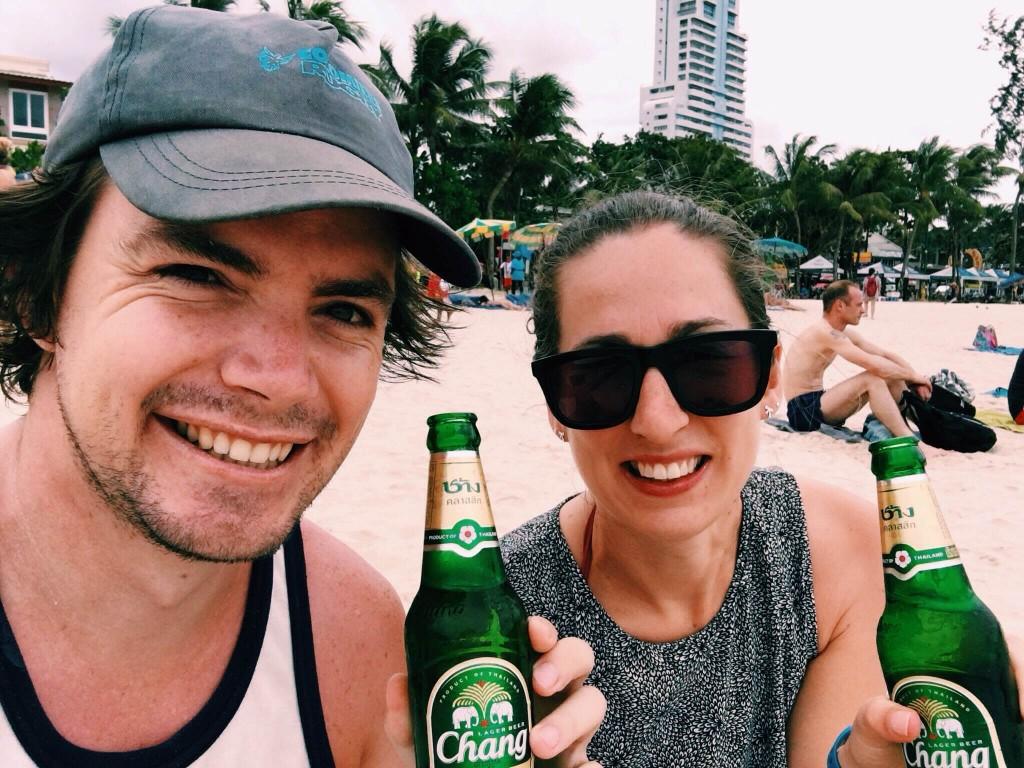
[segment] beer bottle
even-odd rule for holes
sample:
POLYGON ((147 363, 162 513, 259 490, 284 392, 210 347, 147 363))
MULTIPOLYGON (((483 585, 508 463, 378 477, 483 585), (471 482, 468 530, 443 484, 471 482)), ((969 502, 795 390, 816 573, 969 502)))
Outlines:
POLYGON ((886 604, 877 629, 877 646, 885 678, 892 700, 919 713, 922 724, 919 737, 903 747, 906 765, 918 768, 997 768, 1021 768, 1024 764, 1024 740, 1016 682, 1010 669, 1007 647, 996 618, 972 589, 956 547, 945 524, 924 469, 925 461, 914 437, 902 437, 871 443, 872 470, 877 480, 886 604))
POLYGON ((429 417, 427 444, 430 455, 423 561, 420 590, 413 601, 405 623, 405 642, 409 679, 409 691, 417 767, 470 766, 477 768, 526 768, 534 765, 528 739, 532 714, 531 694, 527 683, 532 673, 532 655, 524 608, 507 582, 478 451, 480 440, 473 413, 445 413, 429 417))

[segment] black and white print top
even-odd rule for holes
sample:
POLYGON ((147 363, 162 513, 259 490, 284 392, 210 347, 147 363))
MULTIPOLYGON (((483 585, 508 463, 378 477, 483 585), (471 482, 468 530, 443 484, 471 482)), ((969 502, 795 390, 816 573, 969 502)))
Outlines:
POLYGON ((787 765, 786 724, 807 667, 817 653, 818 640, 810 558, 803 507, 796 480, 779 470, 754 470, 742 491, 742 519, 734 574, 720 610, 705 627, 682 639, 663 643, 645 642, 629 635, 608 616, 587 585, 561 531, 558 518, 563 503, 505 535, 501 545, 509 579, 529 613, 551 619, 562 636, 577 636, 592 644, 597 660, 588 683, 598 686, 608 701, 607 715, 589 747, 589 757, 608 768, 782 768, 787 765))

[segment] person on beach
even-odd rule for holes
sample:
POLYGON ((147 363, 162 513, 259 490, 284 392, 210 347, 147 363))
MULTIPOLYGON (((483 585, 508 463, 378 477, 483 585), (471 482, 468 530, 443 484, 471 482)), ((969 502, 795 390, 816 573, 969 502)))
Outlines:
POLYGON ((560 630, 588 640, 597 655, 592 680, 608 698, 608 715, 590 744, 591 759, 632 768, 743 766, 747 768, 820 768, 842 728, 853 721, 852 734, 836 748, 842 768, 902 767, 899 744, 920 732, 918 715, 888 701, 875 647, 875 628, 884 603, 876 517, 872 505, 814 480, 754 467, 761 424, 780 399, 779 347, 764 306, 761 263, 747 234, 729 219, 682 199, 645 191, 607 199, 570 219, 535 266, 533 371, 543 391, 553 432, 569 447, 585 489, 503 537, 502 548, 510 581, 530 611, 548 617, 560 630))
POLYGON ((1017 361, 1015 368, 1008 385, 1008 403, 1010 414, 1014 419, 1017 424, 1024 425, 1024 352, 1022 352, 1017 361))
POLYGON ((783 375, 783 389, 788 399, 787 415, 790 426, 797 431, 815 431, 825 424, 837 426, 869 404, 873 414, 895 436, 909 436, 913 434, 900 412, 900 404, 904 390, 911 388, 925 401, 931 394, 931 380, 917 372, 903 358, 868 341, 848 327, 859 323, 864 314, 864 294, 854 282, 840 279, 827 286, 822 295, 823 316, 802 332, 787 352, 783 375), (837 356, 865 370, 826 390, 823 383, 824 373, 837 356))
POLYGON ((876 269, 872 267, 864 281, 863 290, 867 306, 867 314, 870 319, 874 319, 876 305, 878 296, 881 291, 881 283, 880 279, 876 274, 876 269))
MULTIPOLYGON (((412 198, 412 163, 388 102, 339 48, 335 28, 267 14, 245 16, 161 5, 129 15, 107 52, 77 80, 67 97, 37 180, 0 192, 0 285, 5 333, 0 341, 0 377, 6 397, 27 396, 27 413, 0 431, 3 465, 0 474, 0 706, 0 766, 375 767, 412 766, 402 642, 403 609, 392 587, 352 550, 300 516, 346 458, 373 401, 380 372, 414 378, 436 363, 445 338, 408 266, 407 253, 455 284, 473 285, 480 265, 458 235, 412 198)), ((593 687, 574 689, 591 668, 591 651, 580 639, 559 639, 550 623, 532 618, 535 692, 569 694, 532 732, 534 755, 577 768, 586 739, 603 715, 603 699, 593 687)))

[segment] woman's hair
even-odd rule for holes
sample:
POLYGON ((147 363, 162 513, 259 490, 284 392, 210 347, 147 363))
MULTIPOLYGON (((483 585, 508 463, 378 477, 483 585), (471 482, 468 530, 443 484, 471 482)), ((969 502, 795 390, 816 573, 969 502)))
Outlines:
MULTIPOLYGON (((36 172, 32 181, 0 190, 0 388, 4 396, 12 400, 31 393, 37 373, 49 358, 33 339, 57 340, 57 322, 67 277, 98 194, 108 177, 98 156, 50 170, 36 172)), ((411 257, 403 252, 396 269, 395 301, 385 331, 382 377, 391 380, 430 378, 425 370, 437 367, 441 353, 451 343, 445 327, 430 314, 442 303, 427 298, 409 268, 411 257)))
MULTIPOLYGON (((606 237, 664 223, 674 224, 680 232, 716 243, 721 248, 727 273, 737 293, 752 328, 769 328, 764 296, 765 282, 771 272, 754 251, 750 233, 732 219, 699 205, 689 198, 648 191, 635 191, 611 197, 577 213, 563 225, 553 243, 538 256, 534 266, 533 331, 536 337, 534 360, 558 353, 560 331, 558 311, 559 292, 558 277, 562 267, 569 260, 592 247, 606 237)), ((630 264, 623 263, 623 275, 629 275, 630 264)))

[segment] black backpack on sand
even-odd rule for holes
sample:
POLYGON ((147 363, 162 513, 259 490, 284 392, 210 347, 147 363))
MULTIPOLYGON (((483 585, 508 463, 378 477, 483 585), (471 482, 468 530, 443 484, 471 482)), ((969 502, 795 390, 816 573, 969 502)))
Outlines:
MULTIPOLYGON (((959 412, 944 410, 931 401, 925 401, 909 390, 903 393, 906 418, 917 426, 923 442, 934 447, 962 452, 980 452, 989 450, 996 443, 997 437, 994 430, 967 414, 965 408, 959 412)), ((945 402, 944 398, 940 395, 939 402, 945 402)), ((965 403, 972 412, 973 407, 965 403)))

